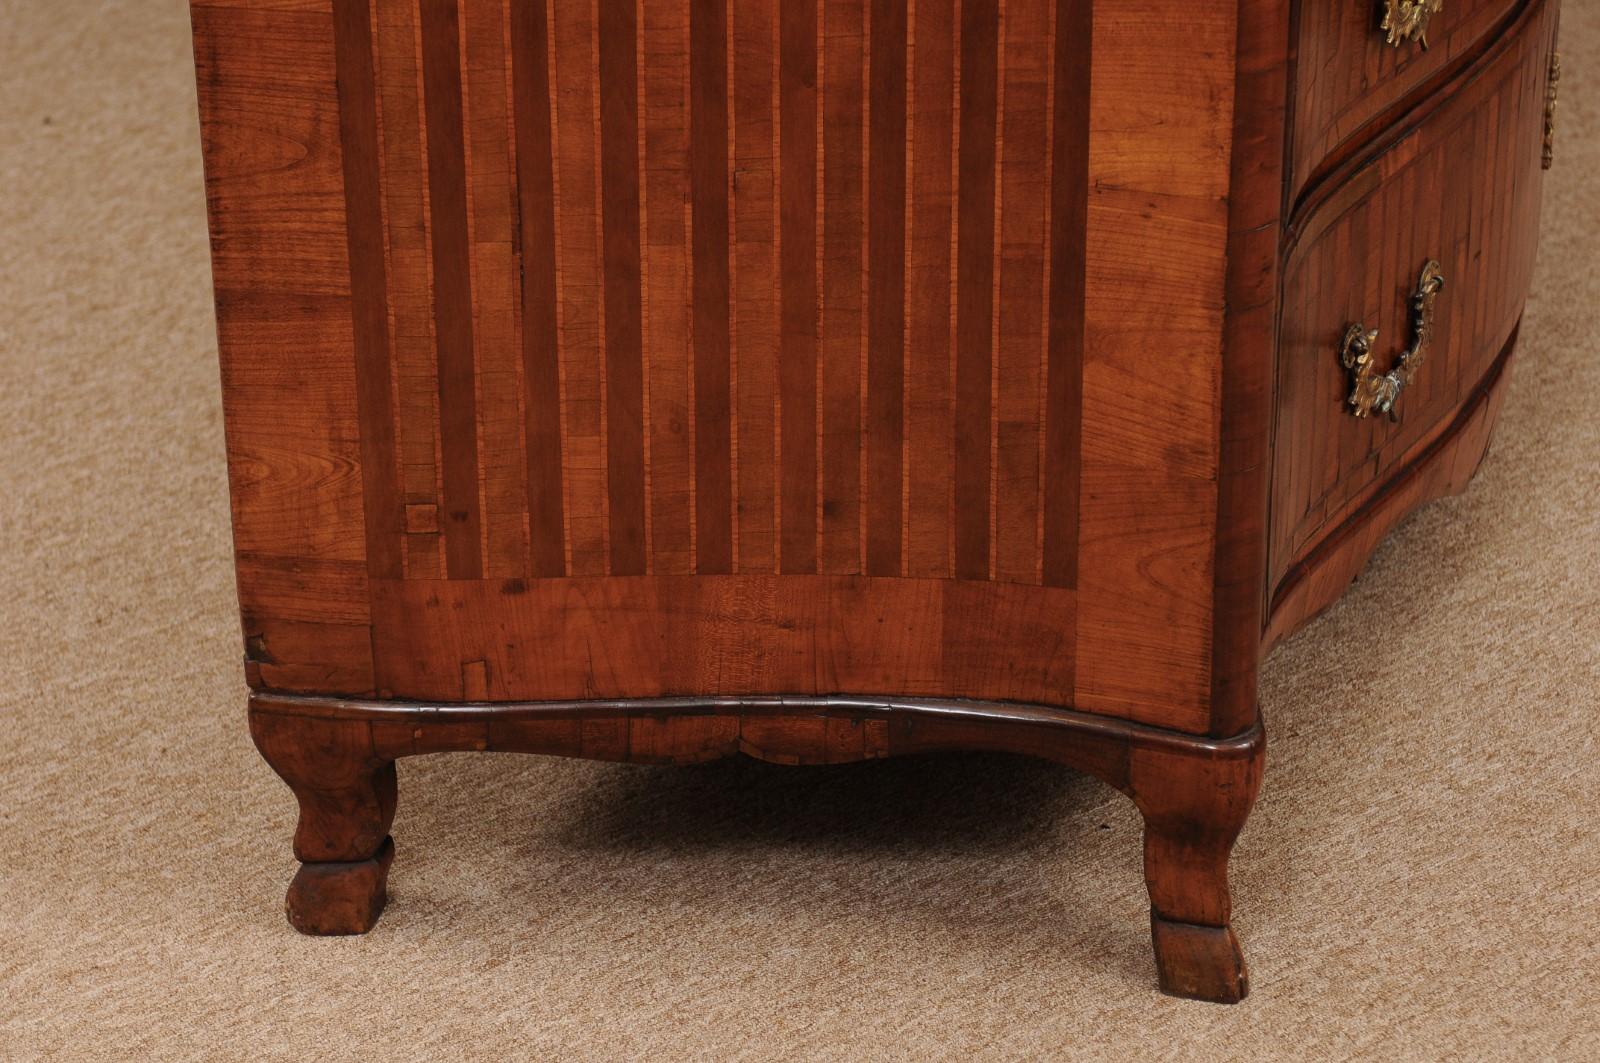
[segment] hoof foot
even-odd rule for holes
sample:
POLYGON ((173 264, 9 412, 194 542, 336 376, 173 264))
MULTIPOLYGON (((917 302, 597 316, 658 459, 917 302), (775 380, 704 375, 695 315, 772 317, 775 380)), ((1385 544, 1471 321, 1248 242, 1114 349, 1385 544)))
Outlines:
POLYGON ((1214 927, 1167 921, 1152 912, 1151 923, 1161 991, 1173 996, 1219 1003, 1238 1003, 1249 993, 1248 973, 1238 942, 1230 927, 1214 927))
POLYGON ((308 935, 345 935, 366 933, 375 925, 386 903, 386 882, 388 870, 394 858, 394 843, 387 836, 372 859, 352 862, 303 863, 291 883, 286 900, 286 911, 289 922, 297 930, 308 935))

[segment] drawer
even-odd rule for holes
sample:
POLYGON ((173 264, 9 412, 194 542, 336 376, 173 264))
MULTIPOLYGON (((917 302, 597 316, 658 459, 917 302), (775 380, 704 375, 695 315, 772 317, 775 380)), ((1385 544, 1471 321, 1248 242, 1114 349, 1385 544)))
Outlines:
POLYGON ((1440 5, 1426 20, 1426 47, 1417 39, 1403 38, 1390 45, 1383 23, 1388 8, 1400 9, 1404 0, 1299 0, 1297 12, 1290 189, 1292 204, 1301 191, 1405 107, 1414 92, 1426 90, 1427 83, 1468 61, 1495 42, 1507 23, 1532 4, 1527 0, 1432 0, 1440 5))
POLYGON ((1366 163, 1355 162, 1332 176, 1333 189, 1293 234, 1283 273, 1269 541, 1269 588, 1276 588, 1288 568, 1445 431, 1455 415, 1494 372, 1521 314, 1534 266, 1557 3, 1533 4, 1470 74, 1453 84, 1449 94, 1414 113, 1394 144, 1366 163), (1356 322, 1378 332, 1370 353, 1378 374, 1388 374, 1402 352, 1417 346, 1423 303, 1431 303, 1430 322, 1411 378, 1390 412, 1358 416, 1351 403, 1357 375, 1344 364, 1343 343, 1356 322), (1424 266, 1437 261, 1443 289, 1419 300, 1424 266))

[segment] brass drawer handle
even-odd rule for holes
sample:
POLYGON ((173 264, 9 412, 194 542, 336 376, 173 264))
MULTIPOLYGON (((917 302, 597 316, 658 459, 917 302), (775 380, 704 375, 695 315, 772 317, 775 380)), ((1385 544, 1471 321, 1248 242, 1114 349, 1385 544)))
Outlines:
POLYGON ((1542 165, 1545 170, 1550 170, 1554 165, 1556 124, 1559 101, 1559 88, 1562 72, 1561 53, 1555 52, 1552 56, 1548 73, 1544 126, 1542 165))
POLYGON ((1411 299, 1412 327, 1412 345, 1399 355, 1388 373, 1380 373, 1372 356, 1372 347, 1379 335, 1378 329, 1369 330, 1361 323, 1351 324, 1346 330, 1340 352, 1341 363, 1351 376, 1352 388, 1348 403, 1357 419, 1369 417, 1374 411, 1388 414, 1391 420, 1399 420, 1393 408, 1404 389, 1409 386, 1425 360, 1432 340, 1435 296, 1446 286, 1439 261, 1430 260, 1422 270, 1417 289, 1411 299))
POLYGON ((1429 47, 1426 35, 1429 19, 1442 9, 1444 0, 1385 0, 1381 27, 1386 33, 1387 44, 1398 48, 1410 41, 1418 41, 1425 50, 1429 47))

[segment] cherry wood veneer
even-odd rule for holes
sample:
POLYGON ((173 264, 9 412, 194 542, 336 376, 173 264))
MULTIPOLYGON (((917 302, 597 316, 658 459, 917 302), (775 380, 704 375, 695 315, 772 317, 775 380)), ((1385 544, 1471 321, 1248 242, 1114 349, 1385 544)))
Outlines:
POLYGON ((1277 596, 1285 573, 1426 450, 1487 387, 1497 381, 1529 289, 1537 246, 1547 74, 1554 43, 1556 7, 1535 3, 1522 6, 1518 17, 1472 65, 1383 134, 1374 153, 1354 159, 1312 194, 1290 228, 1285 258, 1269 537, 1268 585, 1277 596), (1439 260, 1447 283, 1438 300, 1428 361, 1397 407, 1398 420, 1351 417, 1342 399, 1350 390, 1349 374, 1329 352, 1346 325, 1357 320, 1380 329, 1379 347, 1385 363, 1410 337, 1410 302, 1422 264, 1439 260))
POLYGON ((1031 753, 1091 772, 1130 795, 1144 815, 1153 940, 1163 989, 1206 1000, 1240 1000, 1249 983, 1230 921, 1226 860, 1258 790, 1265 749, 1255 690, 1261 652, 1335 599, 1386 531, 1415 505, 1464 486, 1486 449, 1532 270, 1556 0, 1447 0, 1421 45, 1388 46, 1363 0, 192 0, 252 736, 301 802, 289 920, 306 933, 363 933, 383 909, 401 756, 489 749, 673 764, 735 754, 800 765, 966 748, 1031 753), (1339 337, 1356 320, 1376 328, 1383 369, 1408 342, 1411 289, 1429 259, 1447 276, 1425 362, 1390 421, 1352 416, 1339 337))
POLYGON ((1427 96, 1436 95, 1438 79, 1471 65, 1487 47, 1507 34, 1510 21, 1533 5, 1529 0, 1447 0, 1429 22, 1426 47, 1377 47, 1373 9, 1384 5, 1336 0, 1304 0, 1295 5, 1293 134, 1287 187, 1296 198, 1336 165, 1364 147, 1367 140, 1427 96))

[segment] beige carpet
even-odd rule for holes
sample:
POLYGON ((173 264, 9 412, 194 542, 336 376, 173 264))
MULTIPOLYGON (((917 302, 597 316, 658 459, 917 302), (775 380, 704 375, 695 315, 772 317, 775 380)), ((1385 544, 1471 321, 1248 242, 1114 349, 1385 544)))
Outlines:
POLYGON ((1041 763, 977 756, 805 771, 740 762, 676 771, 485 755, 404 762, 391 907, 373 935, 355 940, 306 940, 282 919, 293 802, 252 749, 244 725, 187 14, 179 0, 5 0, 0 11, 0 832, 0 1059, 927 1059, 1600 1058, 1600 558, 1600 359, 1595 339, 1600 301, 1600 8, 1569 1, 1560 160, 1548 184, 1546 242, 1521 357, 1493 456, 1468 495, 1427 509, 1393 537, 1346 601, 1275 655, 1262 690, 1272 738, 1265 792, 1235 854, 1237 919, 1257 991, 1237 1009, 1173 1001, 1153 991, 1135 811, 1097 783, 1041 763))

